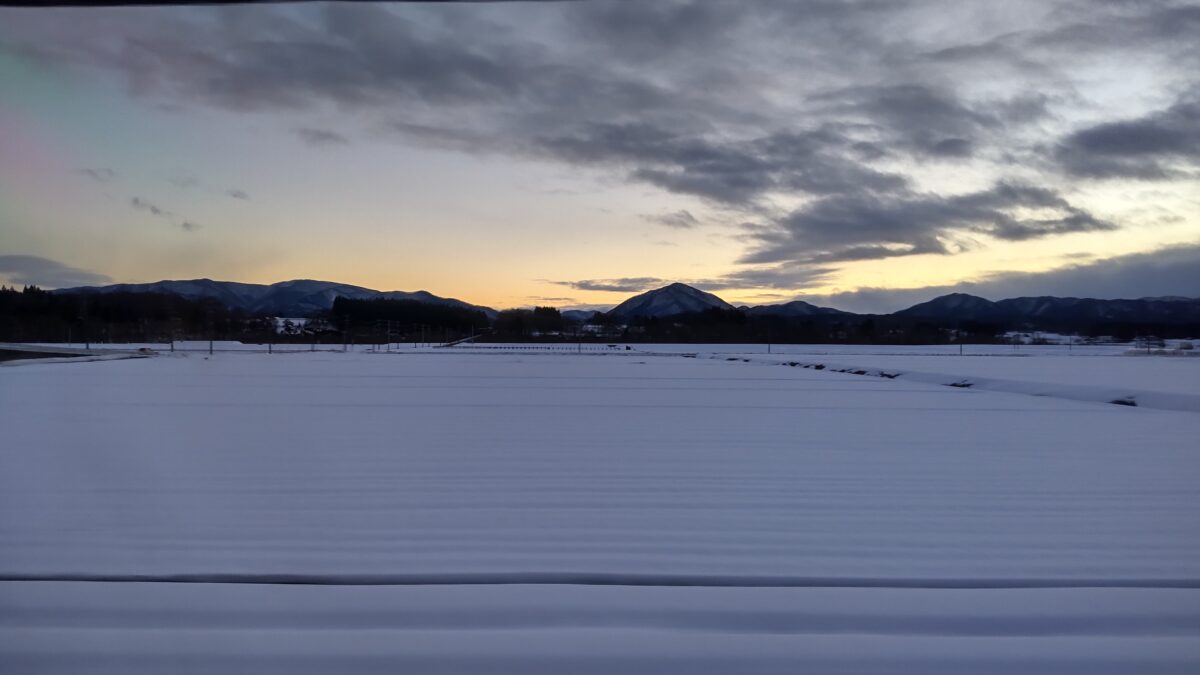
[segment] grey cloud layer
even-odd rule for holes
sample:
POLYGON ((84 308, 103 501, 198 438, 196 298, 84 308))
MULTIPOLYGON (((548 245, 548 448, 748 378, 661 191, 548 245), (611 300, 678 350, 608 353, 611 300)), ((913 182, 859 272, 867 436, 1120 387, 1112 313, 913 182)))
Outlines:
POLYGON ((1070 265, 1053 271, 1034 273, 1003 272, 987 274, 975 281, 943 286, 905 289, 863 288, 855 291, 828 295, 804 295, 797 299, 850 311, 865 313, 887 313, 908 307, 946 293, 965 292, 996 300, 1015 297, 1051 295, 1064 297, 1131 298, 1185 295, 1193 297, 1200 294, 1200 244, 1170 247, 1150 253, 1134 254, 1070 265))
POLYGON ((598 279, 570 281, 549 281, 552 283, 569 287, 577 290, 592 291, 627 292, 638 292, 650 289, 667 283, 664 279, 652 277, 639 277, 633 278, 598 279))
POLYGON ((1074 206, 1051 189, 1014 184, 1000 183, 987 190, 947 197, 907 192, 881 196, 860 192, 837 195, 821 199, 778 220, 776 225, 754 233, 759 246, 743 257, 745 263, 767 263, 791 260, 809 263, 824 263, 930 253, 949 254, 955 252, 948 243, 958 234, 983 234, 997 239, 1017 241, 1073 232, 1112 230, 1117 226, 1074 206), (1045 215, 1041 217, 1023 217, 1015 214, 1023 210, 1037 210, 1045 215))
POLYGON ((72 267, 50 259, 29 255, 0 255, 0 278, 11 284, 22 285, 34 285, 45 288, 55 288, 103 284, 111 282, 110 276, 72 267))
MULTIPOLYGON (((1148 180, 1193 176, 1200 165, 1200 86, 1166 109, 1135 119, 1104 123, 1077 131, 1066 137, 1056 148, 1055 157, 1070 174, 1081 177, 1104 178, 1132 178, 1148 180)), ((1200 42, 1200 24, 1196 36, 1200 42)))
MULTIPOLYGON (((56 14, 0 13, 0 49, 54 64, 116 72, 135 95, 233 110, 341 115, 345 123, 456 151, 499 153, 599 170, 696 201, 748 226, 743 265, 727 277, 771 286, 820 280, 838 263, 921 254, 951 255, 996 240, 1018 241, 1138 225, 1114 221, 1067 196, 1071 181, 1100 179, 1191 180, 1200 172, 1200 6, 1193 2, 1098 3, 1077 1, 1006 3, 1007 12, 987 12, 990 5, 934 0, 923 2, 628 2, 436 6, 318 5, 90 13, 65 23, 56 14), (1101 58, 1155 62, 1176 102, 1138 116, 1105 115, 1081 97, 1074 67, 1101 58), (926 184, 927 173, 962 172, 973 179, 957 188, 926 184), (1086 110, 1088 123, 1071 122, 1075 109, 1086 110)), ((293 129, 299 140, 314 146, 346 145, 344 133, 314 124, 293 129)), ((690 210, 647 218, 673 227, 695 227, 690 210)), ((599 285, 627 291, 624 280, 599 280, 599 285)))
POLYGON ((631 179, 654 185, 670 192, 692 195, 725 205, 750 206, 769 192, 828 194, 854 189, 889 191, 907 186, 905 177, 876 170, 854 159, 862 150, 861 142, 832 128, 795 132, 782 132, 746 139, 724 139, 675 131, 645 123, 593 123, 568 135, 533 138, 536 152, 559 160, 582 165, 606 165, 624 168, 631 179))
POLYGON ((669 213, 642 215, 643 219, 664 226, 677 229, 694 229, 700 225, 700 222, 689 210, 683 209, 678 211, 669 213))
POLYGON ((339 133, 327 129, 309 128, 299 128, 294 131, 304 142, 310 145, 315 146, 344 145, 349 143, 348 139, 339 133))
POLYGON ((619 278, 611 279, 592 279, 569 281, 546 281, 551 283, 585 291, 629 292, 639 292, 659 287, 674 281, 680 281, 704 290, 713 291, 753 287, 787 289, 800 287, 821 279, 833 272, 832 268, 816 266, 768 266, 744 269, 737 272, 714 278, 676 279, 670 280, 654 277, 619 278))

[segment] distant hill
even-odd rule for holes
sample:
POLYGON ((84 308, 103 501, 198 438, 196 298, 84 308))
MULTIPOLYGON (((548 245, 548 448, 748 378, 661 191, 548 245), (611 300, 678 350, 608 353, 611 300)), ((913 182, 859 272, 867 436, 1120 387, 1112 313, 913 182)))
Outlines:
POLYGON ((1005 315, 1025 320, 1045 319, 1080 322, 1086 321, 1188 323, 1200 321, 1200 299, 1175 297, 1106 300, 1083 298, 1042 296, 1038 297, 1024 297, 998 301, 996 305, 1005 315))
POLYGON ((577 322, 585 323, 593 319, 596 314, 601 313, 596 310, 564 310, 560 313, 564 319, 577 322))
POLYGON ((194 280, 169 280, 140 284, 119 284, 96 287, 82 287, 59 289, 55 293, 114 293, 119 292, 171 294, 191 299, 213 298, 230 308, 249 312, 301 317, 330 309, 337 297, 356 299, 384 298, 416 301, 483 311, 490 318, 496 317, 496 311, 490 308, 477 306, 455 299, 440 297, 427 292, 381 291, 346 284, 314 280, 291 280, 268 285, 198 279, 194 280))
POLYGON ((897 312, 893 316, 946 321, 983 321, 1040 325, 1053 324, 1095 323, 1186 324, 1200 321, 1200 299, 1176 297, 1129 299, 1096 299, 1046 296, 1013 298, 995 302, 976 296, 958 293, 942 296, 897 312))
POLYGON ((832 308, 818 306, 799 300, 781 304, 764 305, 740 308, 752 316, 774 316, 790 318, 797 317, 830 316, 840 315, 849 316, 853 314, 832 308))
MULTIPOLYGON (((1027 330, 1112 334, 1190 334, 1200 329, 1200 298, 1160 297, 1133 299, 1097 299, 1043 296, 1014 298, 996 301, 964 293, 950 293, 890 314, 880 315, 862 315, 796 301, 780 304, 736 308, 750 318, 800 319, 822 326, 839 325, 826 331, 829 335, 841 335, 851 326, 869 326, 872 319, 888 321, 872 329, 892 331, 891 335, 922 335, 921 339, 936 339, 938 327, 943 330, 962 328, 965 323, 977 324, 972 330, 982 331, 1027 330)), ((702 312, 709 309, 733 310, 732 306, 717 296, 680 283, 676 283, 629 298, 606 314, 619 323, 628 323, 637 318, 674 316, 702 312)), ((867 339, 878 339, 874 332, 867 339)), ((728 328, 735 333, 742 329, 728 328)))
POLYGON ((1005 311, 998 307, 996 303, 981 297, 960 293, 947 294, 893 313, 893 316, 944 320, 968 320, 979 321, 996 320, 1003 317, 1005 311))
POLYGON ((714 295, 681 283, 673 283, 667 286, 642 293, 626 300, 608 312, 608 316, 620 320, 626 320, 642 317, 661 317, 689 313, 700 312, 710 309, 735 310, 733 306, 714 295))

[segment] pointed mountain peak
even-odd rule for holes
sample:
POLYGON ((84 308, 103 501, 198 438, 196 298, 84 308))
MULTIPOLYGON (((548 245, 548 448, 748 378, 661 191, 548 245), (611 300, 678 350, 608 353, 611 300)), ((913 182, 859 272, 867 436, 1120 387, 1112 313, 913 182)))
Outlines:
POLYGON ((611 310, 608 314, 615 318, 628 319, 639 317, 658 317, 697 312, 713 309, 732 310, 733 306, 716 296, 683 283, 675 282, 660 288, 651 290, 630 298, 611 310))

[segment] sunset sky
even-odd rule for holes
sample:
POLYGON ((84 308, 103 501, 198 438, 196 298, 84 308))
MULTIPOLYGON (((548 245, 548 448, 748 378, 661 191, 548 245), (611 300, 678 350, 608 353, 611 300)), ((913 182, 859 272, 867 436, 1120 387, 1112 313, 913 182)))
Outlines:
POLYGON ((953 289, 1000 297, 1041 294, 1117 297, 1200 294, 1200 4, 1163 2, 617 2, 351 5, 328 4, 120 9, 0 9, 0 280, 53 287, 200 277, 262 283, 310 277, 388 290, 424 290, 496 307, 531 305, 606 306, 671 280, 691 283, 735 303, 762 304, 801 298, 858 311, 889 311, 953 289))

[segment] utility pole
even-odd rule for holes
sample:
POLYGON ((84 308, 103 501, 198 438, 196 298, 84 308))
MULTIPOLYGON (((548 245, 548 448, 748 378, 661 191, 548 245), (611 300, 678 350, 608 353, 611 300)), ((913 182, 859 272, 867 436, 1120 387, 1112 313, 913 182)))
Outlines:
POLYGON ((85 343, 85 350, 90 350, 90 336, 87 329, 87 299, 86 295, 81 298, 81 310, 79 319, 81 325, 81 329, 85 343))

